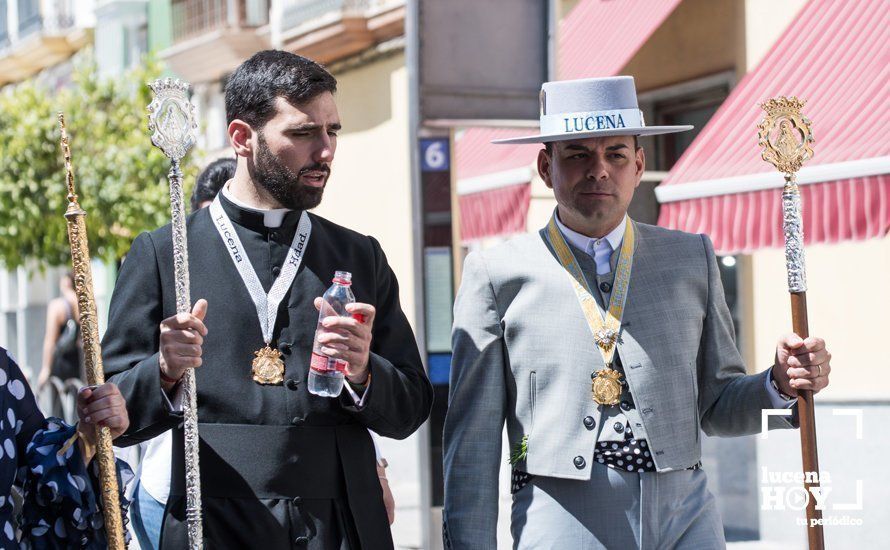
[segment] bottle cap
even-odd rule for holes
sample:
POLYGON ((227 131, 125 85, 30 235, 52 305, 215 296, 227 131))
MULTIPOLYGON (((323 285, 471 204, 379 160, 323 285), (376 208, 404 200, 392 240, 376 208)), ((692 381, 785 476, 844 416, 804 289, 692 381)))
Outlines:
POLYGON ((345 285, 351 285, 351 278, 352 276, 350 272, 344 271, 336 271, 333 280, 334 283, 345 285))

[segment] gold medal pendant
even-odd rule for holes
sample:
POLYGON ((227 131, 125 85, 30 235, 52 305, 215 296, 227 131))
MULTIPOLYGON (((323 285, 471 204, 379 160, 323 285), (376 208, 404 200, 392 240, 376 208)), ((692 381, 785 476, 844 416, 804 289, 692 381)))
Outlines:
POLYGON ((252 363, 252 372, 254 381, 259 384, 264 385, 279 385, 283 383, 284 378, 285 366, 279 351, 267 345, 254 353, 256 357, 252 363))
POLYGON ((612 369, 607 367, 599 371, 592 375, 592 379, 591 390, 593 395, 593 399, 598 405, 611 406, 618 404, 621 393, 621 373, 612 369))
POLYGON ((611 368, 617 351, 617 347, 621 343, 621 323, 630 282, 635 246, 635 229, 629 217, 625 221, 625 231, 615 272, 614 282, 607 310, 602 312, 593 295, 586 278, 557 225, 555 213, 548 226, 549 241, 557 255, 560 263, 568 273, 594 340, 595 344, 603 359, 604 368, 591 374, 591 390, 593 399, 598 405, 613 406, 619 403, 622 388, 621 373, 611 368))

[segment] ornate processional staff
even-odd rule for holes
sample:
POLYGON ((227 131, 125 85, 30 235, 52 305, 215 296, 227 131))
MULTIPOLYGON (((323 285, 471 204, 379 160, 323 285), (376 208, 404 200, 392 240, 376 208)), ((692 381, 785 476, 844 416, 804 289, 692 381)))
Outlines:
MULTIPOLYGON (((187 96, 189 85, 179 80, 167 78, 157 80, 149 85, 154 95, 153 100, 148 107, 152 143, 161 150, 171 161, 171 168, 168 174, 170 191, 175 280, 175 289, 177 313, 189 313, 191 308, 186 229, 182 177, 179 162, 195 142, 196 122, 194 108, 187 96)), ((203 546, 198 427, 195 378, 193 370, 187 369, 183 381, 184 444, 185 460, 187 526, 190 550, 200 550, 203 546)))
MULTIPOLYGON (((766 114, 758 127, 759 145, 762 149, 762 158, 776 167, 785 176, 785 184, 782 196, 786 265, 791 304, 793 331, 804 340, 809 335, 806 300, 806 277, 800 192, 796 180, 796 173, 813 155, 812 145, 814 141, 810 121, 800 111, 806 102, 793 96, 773 98, 760 105, 766 114)), ((798 390, 798 406, 803 466, 806 480, 805 487, 812 496, 812 487, 819 487, 818 475, 819 471, 816 436, 813 395, 811 390, 798 390)), ((816 510, 816 498, 809 498, 806 510, 809 546, 810 550, 822 550, 824 546, 821 510, 816 510)))
MULTIPOLYGON (((59 112, 58 117, 61 133, 61 146, 65 163, 69 203, 65 215, 72 258, 73 276, 79 312, 87 385, 100 385, 105 382, 98 334, 97 312, 94 295, 85 218, 86 212, 80 207, 75 189, 74 178, 67 133, 63 114, 59 112)), ((111 433, 108 427, 97 426, 97 457, 99 467, 102 509, 108 547, 114 550, 126 549, 119 495, 119 487, 112 445, 111 433)))

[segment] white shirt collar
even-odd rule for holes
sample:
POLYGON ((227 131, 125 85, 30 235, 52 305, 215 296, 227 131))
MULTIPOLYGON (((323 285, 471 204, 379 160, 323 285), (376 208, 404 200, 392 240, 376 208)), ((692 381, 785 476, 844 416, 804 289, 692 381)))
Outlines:
POLYGON ((264 226, 270 228, 275 228, 280 227, 283 221, 285 214, 291 210, 286 208, 272 209, 259 209, 250 206, 244 203, 235 197, 229 189, 230 181, 223 186, 222 191, 225 198, 240 208, 251 211, 264 214, 264 226))
MULTIPOLYGON (((570 243, 577 248, 589 252, 591 246, 601 239, 588 237, 573 230, 564 225, 559 218, 557 210, 556 219, 557 226, 561 232, 570 243)), ((626 228, 626 222, 627 216, 626 213, 620 224, 603 238, 609 243, 613 251, 618 250, 622 243, 626 228)))

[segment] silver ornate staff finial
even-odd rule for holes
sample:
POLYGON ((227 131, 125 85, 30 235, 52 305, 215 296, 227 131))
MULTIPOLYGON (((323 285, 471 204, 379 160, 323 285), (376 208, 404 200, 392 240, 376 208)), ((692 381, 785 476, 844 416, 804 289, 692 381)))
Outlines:
MULTIPOLYGON (((178 314, 191 312, 191 307, 184 200, 182 185, 182 174, 179 163, 196 141, 197 127, 195 109, 188 97, 189 85, 177 79, 165 78, 148 84, 155 96, 148 107, 151 141, 171 160, 171 168, 168 174, 170 190, 176 304, 178 314)), ((195 378, 192 370, 188 369, 184 375, 183 388, 184 436, 187 526, 190 550, 200 550, 203 546, 201 492, 199 458, 199 443, 195 378)))

